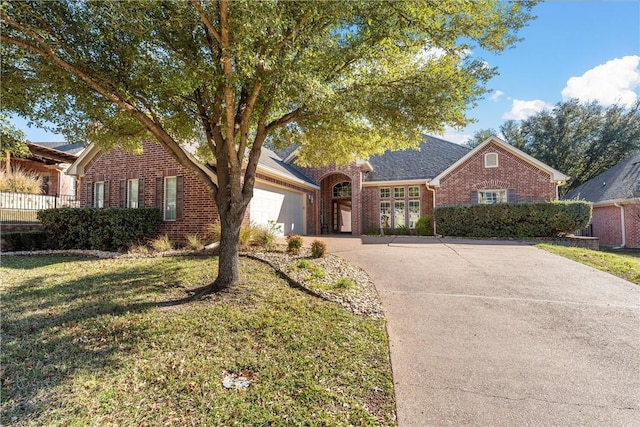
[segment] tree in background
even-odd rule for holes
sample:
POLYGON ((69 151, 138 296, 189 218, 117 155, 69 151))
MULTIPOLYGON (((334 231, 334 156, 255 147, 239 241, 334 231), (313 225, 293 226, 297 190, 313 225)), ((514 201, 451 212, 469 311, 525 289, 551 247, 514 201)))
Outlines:
MULTIPOLYGON (((566 186, 561 187, 564 192, 576 187, 622 161, 635 151, 640 149, 640 100, 630 107, 618 105, 605 107, 595 102, 581 104, 577 99, 559 103, 551 110, 546 110, 519 122, 511 120, 501 125, 500 132, 506 141, 541 161, 571 177, 566 186)), ((493 129, 477 131, 468 146, 476 146, 486 139, 487 135, 496 134, 493 129)))
POLYGON ((3 114, 0 114, 0 152, 1 158, 5 163, 5 170, 10 172, 10 162, 11 156, 18 157, 24 157, 29 155, 30 153, 27 143, 26 136, 22 131, 13 126, 3 114))
POLYGON ((516 33, 529 20, 534 1, 503 2, 498 0, 384 1, 191 1, 115 2, 97 1, 3 1, 1 27, 3 83, 2 88, 3 108, 40 123, 50 121, 71 140, 81 136, 106 148, 117 146, 127 149, 138 147, 142 138, 153 138, 181 164, 194 172, 209 189, 220 214, 221 232, 218 278, 206 291, 224 288, 238 279, 238 235, 244 212, 251 198, 261 149, 266 140, 283 146, 295 142, 300 148, 300 161, 310 164, 345 162, 387 150, 418 146, 422 132, 439 132, 446 125, 458 126, 468 122, 464 112, 485 90, 485 82, 497 72, 467 55, 473 44, 496 54, 517 41, 516 33), (215 165, 217 178, 213 179, 181 146, 194 141, 201 142, 201 156, 215 165))

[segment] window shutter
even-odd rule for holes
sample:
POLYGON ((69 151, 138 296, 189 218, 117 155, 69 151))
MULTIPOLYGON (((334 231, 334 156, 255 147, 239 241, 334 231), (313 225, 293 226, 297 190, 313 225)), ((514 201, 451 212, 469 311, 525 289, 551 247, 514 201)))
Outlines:
POLYGON ((162 212, 163 208, 163 177, 156 177, 155 199, 155 207, 161 210, 162 212))
POLYGON ((94 207, 94 196, 93 189, 94 191, 94 186, 93 182, 87 182, 86 186, 87 190, 86 189, 87 198, 86 205, 89 207, 94 207))
POLYGON ((109 181, 104 181, 104 207, 110 207, 110 188, 109 181))
POLYGON ((184 201, 184 181, 183 176, 177 176, 176 179, 176 219, 179 220, 183 219, 184 201))
POLYGON ((139 179, 138 186, 138 206, 139 208, 143 208, 145 207, 144 202, 144 179, 139 179))
POLYGON ((122 209, 123 208, 127 206, 126 191, 127 180, 120 180, 119 187, 120 187, 119 194, 119 205, 122 209))
POLYGON ((515 189, 507 189, 507 203, 518 203, 518 198, 515 189))
POLYGON ((478 195, 478 191, 472 191, 471 193, 470 200, 471 198, 470 203, 474 205, 475 205, 479 203, 478 195))

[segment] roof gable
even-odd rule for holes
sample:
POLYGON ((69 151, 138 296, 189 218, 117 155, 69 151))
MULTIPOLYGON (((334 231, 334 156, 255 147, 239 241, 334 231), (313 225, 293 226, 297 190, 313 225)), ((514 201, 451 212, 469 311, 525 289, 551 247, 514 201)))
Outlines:
POLYGON ((569 177, 549 166, 502 140, 495 136, 491 136, 459 159, 437 175, 437 176, 430 180, 429 185, 439 186, 442 179, 464 163, 469 159, 482 150, 488 145, 493 143, 508 151, 518 157, 530 164, 543 171, 549 173, 552 182, 556 182, 562 185, 569 177))
POLYGON ((562 198, 567 199, 576 199, 589 201, 595 203, 636 198, 640 198, 640 153, 634 153, 626 159, 570 191, 562 198))

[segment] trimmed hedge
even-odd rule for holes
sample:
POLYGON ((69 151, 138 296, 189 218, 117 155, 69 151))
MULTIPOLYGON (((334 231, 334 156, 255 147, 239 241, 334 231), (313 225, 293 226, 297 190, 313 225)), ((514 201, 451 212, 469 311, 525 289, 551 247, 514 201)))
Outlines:
POLYGON ((2 234, 3 246, 3 250, 12 251, 24 251, 49 249, 48 240, 46 232, 42 230, 30 230, 26 231, 20 231, 5 233, 2 234))
POLYGON ((161 214, 158 209, 152 208, 129 209, 125 208, 65 208, 61 209, 49 209, 38 212, 38 217, 47 232, 51 246, 61 249, 83 249, 115 251, 128 248, 138 243, 153 233, 161 220, 161 214))
POLYGON ((523 204, 504 204, 440 207, 435 209, 435 217, 438 233, 447 236, 480 237, 552 237, 584 228, 590 223, 592 211, 592 204, 584 201, 565 201, 561 202, 550 202, 523 204))

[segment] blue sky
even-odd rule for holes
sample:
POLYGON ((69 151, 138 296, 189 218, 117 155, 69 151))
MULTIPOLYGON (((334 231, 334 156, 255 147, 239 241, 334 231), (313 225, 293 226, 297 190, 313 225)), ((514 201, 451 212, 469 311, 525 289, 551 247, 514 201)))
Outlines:
MULTIPOLYGON (((640 96, 640 1, 549 1, 536 6, 533 13, 539 17, 518 33, 524 40, 508 50, 497 56, 476 49, 472 54, 486 60, 491 67, 498 67, 499 74, 490 81, 488 87, 492 90, 467 114, 478 121, 462 129, 448 129, 442 137, 455 142, 463 142, 480 129, 492 128, 496 129, 508 118, 522 119, 544 108, 548 108, 568 97, 575 97, 585 101, 596 100, 607 106, 612 102, 630 102, 640 96)), ((33 127, 29 128, 25 119, 13 118, 13 123, 25 132, 30 141, 63 141, 63 136, 51 134, 33 127)))
POLYGON ((640 96, 640 2, 636 1, 550 1, 536 5, 533 12, 538 17, 519 33, 523 40, 510 49, 497 56, 478 51, 472 54, 484 59, 493 67, 498 67, 499 74, 490 81, 488 87, 492 90, 468 114, 479 122, 462 129, 447 129, 443 138, 456 142, 461 142, 470 137, 479 129, 497 128, 508 118, 520 119, 571 97, 578 98, 584 101, 596 100, 606 106, 616 101, 628 103, 640 96))

